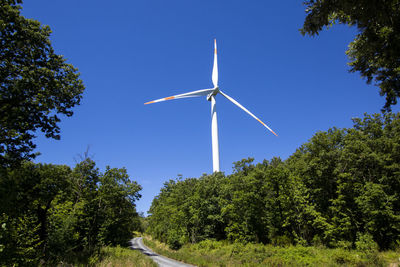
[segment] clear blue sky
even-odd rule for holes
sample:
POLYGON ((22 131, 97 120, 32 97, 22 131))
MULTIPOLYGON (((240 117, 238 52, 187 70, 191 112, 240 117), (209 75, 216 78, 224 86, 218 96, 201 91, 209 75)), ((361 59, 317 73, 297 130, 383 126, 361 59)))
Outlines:
POLYGON ((188 178, 212 172, 210 103, 204 98, 174 100, 145 106, 143 103, 154 99, 200 89, 212 87, 211 76, 213 56, 213 38, 218 39, 219 87, 247 108, 279 134, 278 139, 259 123, 221 96, 217 96, 221 165, 221 170, 228 174, 232 173, 232 162, 253 156, 257 162, 277 156, 285 159, 318 131, 324 131, 334 126, 341 128, 353 126, 350 118, 379 112, 384 103, 376 87, 367 85, 356 73, 348 73, 346 48, 357 32, 345 26, 336 26, 317 37, 303 37, 299 32, 305 17, 303 1, 209 1, 167 0, 77 1, 34 0, 23 3, 23 15, 49 25, 53 31, 51 39, 56 52, 65 56, 69 62, 79 69, 86 88, 81 106, 75 108, 73 118, 62 118, 60 142, 40 136, 36 141, 40 155, 36 162, 75 165, 75 159, 90 146, 90 152, 102 172, 108 164, 112 167, 126 167, 131 177, 143 186, 142 198, 137 204, 138 211, 146 212, 165 181, 176 178, 179 173, 188 178))

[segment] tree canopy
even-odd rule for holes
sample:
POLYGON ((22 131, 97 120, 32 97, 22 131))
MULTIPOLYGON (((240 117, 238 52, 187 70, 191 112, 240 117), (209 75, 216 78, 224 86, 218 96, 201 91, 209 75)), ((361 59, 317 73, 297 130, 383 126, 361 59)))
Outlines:
POLYGON ((324 132, 318 132, 285 161, 277 158, 254 165, 251 158, 234 163, 234 173, 227 176, 217 173, 196 178, 171 180, 165 183, 158 196, 154 198, 150 210, 148 232, 154 237, 169 244, 173 248, 178 248, 188 242, 196 243, 206 239, 226 240, 244 242, 259 242, 277 245, 285 245, 294 244, 349 248, 358 248, 366 245, 383 249, 396 248, 400 238, 400 114, 388 113, 384 115, 366 115, 361 119, 354 119, 354 127, 346 129, 333 128, 324 132))
POLYGON ((56 54, 49 39, 51 32, 50 28, 33 19, 27 19, 20 14, 21 0, 0 0, 0 167, 22 159, 29 159, 34 157, 33 150, 35 146, 32 140, 37 130, 42 131, 48 138, 60 139, 59 115, 71 116, 73 113, 71 109, 80 103, 84 87, 76 68, 66 62, 63 56, 56 54))
POLYGON ((25 162, 17 168, 0 169, 0 264, 6 266, 37 266, 42 261, 45 265, 54 266, 63 261, 74 263, 76 259, 97 256, 101 246, 114 245, 127 246, 134 232, 140 230, 140 220, 136 210, 136 201, 141 197, 139 192, 142 188, 138 183, 129 179, 126 169, 108 168, 101 174, 93 160, 86 158, 72 169, 66 165, 37 164, 30 162, 25 162))
POLYGON ((386 102, 383 108, 389 111, 391 106, 396 104, 400 94, 400 0, 311 0, 304 1, 307 15, 301 30, 302 34, 317 35, 325 27, 329 27, 336 23, 345 24, 352 26, 356 26, 359 32, 353 41, 350 43, 349 48, 346 52, 350 60, 350 72, 359 72, 370 84, 373 80, 380 88, 380 95, 386 97, 386 102))

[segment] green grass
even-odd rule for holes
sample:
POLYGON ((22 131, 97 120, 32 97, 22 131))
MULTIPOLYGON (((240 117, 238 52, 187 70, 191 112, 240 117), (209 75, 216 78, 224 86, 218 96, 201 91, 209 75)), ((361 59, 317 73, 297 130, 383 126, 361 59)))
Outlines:
POLYGON ((101 255, 99 260, 93 265, 103 267, 135 266, 146 267, 156 267, 158 266, 155 262, 145 255, 143 255, 140 251, 134 250, 128 248, 116 247, 104 247, 101 251, 101 255))
POLYGON ((83 255, 78 254, 72 255, 67 259, 54 263, 54 262, 46 264, 40 266, 56 266, 63 267, 61 266, 70 267, 74 266, 81 267, 93 266, 106 267, 121 267, 125 266, 150 267, 157 267, 158 265, 150 258, 139 251, 128 248, 118 246, 116 247, 110 247, 102 247, 99 254, 96 254, 88 258, 83 255))
POLYGON ((271 245, 230 243, 222 241, 205 240, 196 244, 190 244, 184 245, 180 250, 171 250, 164 244, 152 239, 149 237, 144 237, 144 243, 156 252, 165 256, 199 266, 227 266, 229 267, 238 266, 337 266, 400 266, 391 264, 400 264, 400 251, 380 252, 362 252, 353 250, 339 249, 330 249, 322 247, 310 247, 296 246, 280 247, 271 245))

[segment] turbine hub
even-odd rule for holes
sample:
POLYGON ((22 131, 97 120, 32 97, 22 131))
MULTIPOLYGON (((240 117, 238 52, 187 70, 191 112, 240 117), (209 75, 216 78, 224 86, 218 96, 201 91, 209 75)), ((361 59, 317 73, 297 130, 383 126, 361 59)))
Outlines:
POLYGON ((219 92, 219 87, 215 87, 214 90, 215 91, 213 91, 209 94, 207 96, 207 100, 210 101, 211 101, 211 97, 217 95, 219 92))

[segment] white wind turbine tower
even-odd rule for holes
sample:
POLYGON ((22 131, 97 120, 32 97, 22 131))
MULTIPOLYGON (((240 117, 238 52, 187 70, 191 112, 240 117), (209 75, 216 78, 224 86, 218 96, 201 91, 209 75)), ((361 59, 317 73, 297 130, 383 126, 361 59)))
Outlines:
POLYGON ((214 40, 214 62, 212 74, 212 81, 215 88, 205 89, 199 90, 177 95, 159 99, 147 102, 144 104, 149 104, 163 101, 182 98, 193 97, 207 96, 207 100, 211 102, 212 131, 212 146, 213 168, 213 172, 219 172, 220 170, 218 132, 217 117, 215 96, 219 93, 226 98, 243 110, 259 122, 270 131, 277 136, 277 134, 263 122, 234 99, 229 96, 221 91, 218 86, 218 77, 217 54, 217 47, 216 40, 214 40))

